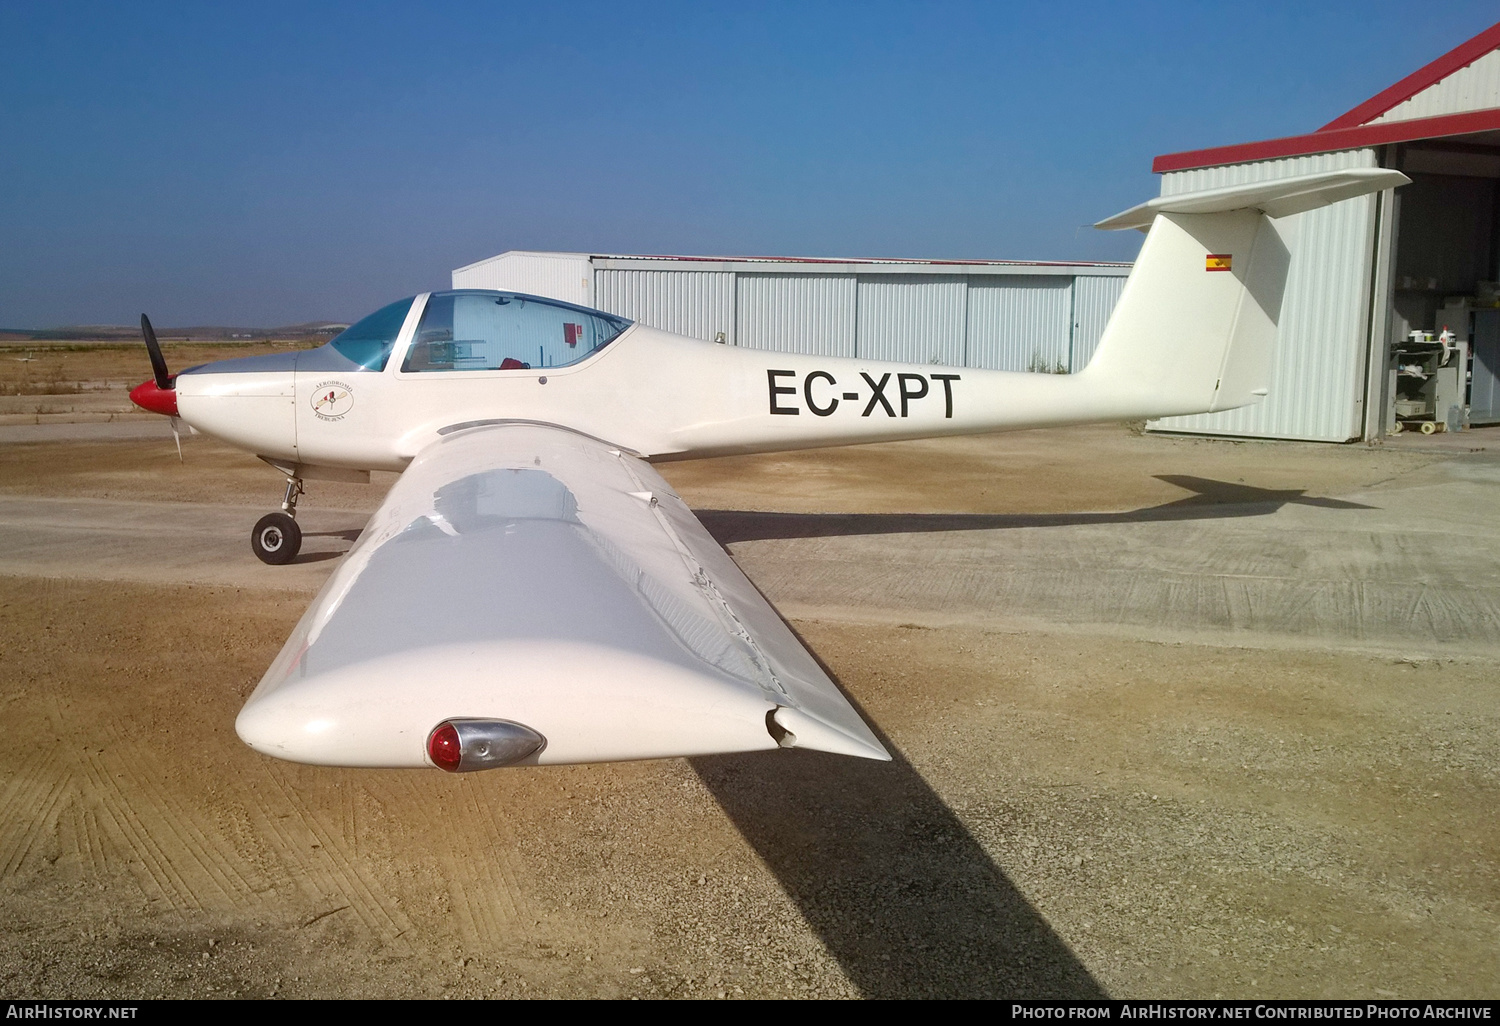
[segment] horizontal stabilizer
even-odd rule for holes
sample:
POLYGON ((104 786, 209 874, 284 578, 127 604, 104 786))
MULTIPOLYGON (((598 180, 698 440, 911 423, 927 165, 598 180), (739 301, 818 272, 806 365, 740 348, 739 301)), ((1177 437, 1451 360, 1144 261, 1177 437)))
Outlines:
POLYGON ((1135 229, 1146 231, 1159 213, 1215 213, 1246 209, 1260 210, 1274 219, 1302 212, 1343 200, 1408 184, 1410 179, 1399 171, 1377 168, 1359 168, 1311 174, 1155 198, 1097 223, 1096 228, 1108 230, 1135 229))

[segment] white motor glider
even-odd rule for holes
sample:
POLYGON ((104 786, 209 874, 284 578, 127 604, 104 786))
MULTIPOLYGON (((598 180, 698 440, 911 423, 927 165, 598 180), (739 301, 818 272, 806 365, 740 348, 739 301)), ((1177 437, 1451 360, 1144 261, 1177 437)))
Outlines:
POLYGON ((262 753, 304 763, 373 767, 434 766, 457 772, 514 764, 590 762, 798 747, 887 760, 887 751, 781 619, 651 465, 653 461, 1211 412, 1256 402, 1265 395, 1289 255, 1269 219, 1407 183, 1399 172, 1366 168, 1157 199, 1098 225, 1147 230, 1147 237, 1093 360, 1080 374, 1057 376, 796 355, 724 346, 673 335, 602 312, 533 296, 473 290, 427 293, 380 309, 317 350, 216 362, 170 375, 145 317, 142 325, 156 376, 130 393, 135 403, 254 453, 288 477, 284 506, 255 525, 251 546, 265 563, 288 563, 301 543, 295 515, 303 479, 365 480, 377 468, 403 474, 297 626, 236 720, 239 736, 262 753))

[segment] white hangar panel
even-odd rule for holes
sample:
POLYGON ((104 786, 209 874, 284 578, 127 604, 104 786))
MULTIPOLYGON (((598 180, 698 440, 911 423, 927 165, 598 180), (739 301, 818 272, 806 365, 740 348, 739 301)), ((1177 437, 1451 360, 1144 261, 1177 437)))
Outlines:
POLYGON ((737 331, 733 341, 740 346, 801 354, 852 357, 856 356, 856 319, 857 287, 855 275, 805 275, 740 273, 737 285, 737 331))
MULTIPOLYGON (((1272 222, 1291 252, 1291 264, 1281 314, 1269 396, 1260 404, 1220 413, 1161 419, 1150 423, 1151 430, 1342 442, 1361 435, 1370 294, 1370 261, 1374 243, 1376 196, 1366 196, 1272 222)), ((1162 196, 1330 170, 1377 166, 1373 149, 1318 154, 1168 173, 1163 176, 1162 196)))
POLYGON ((968 342, 964 366, 1012 371, 1069 369, 1070 327, 1073 279, 1065 276, 973 276, 968 280, 968 342))
POLYGON ((521 292, 587 306, 594 306, 593 285, 593 269, 587 254, 510 251, 452 271, 452 287, 521 292))
POLYGON ((1107 276, 1078 276, 1074 281, 1073 306, 1073 333, 1070 369, 1075 373, 1083 369, 1091 360, 1107 323, 1120 296, 1127 278, 1123 275, 1107 276))
POLYGON ((1366 123, 1371 124, 1385 123, 1500 107, 1500 51, 1492 50, 1465 67, 1459 69, 1366 123))
POLYGON ((965 279, 959 275, 892 274, 858 277, 857 354, 861 358, 963 367, 967 309, 965 279))
POLYGON ((727 343, 735 343, 735 273, 720 271, 617 269, 595 268, 595 305, 599 308, 666 331, 710 341, 722 332, 727 343))

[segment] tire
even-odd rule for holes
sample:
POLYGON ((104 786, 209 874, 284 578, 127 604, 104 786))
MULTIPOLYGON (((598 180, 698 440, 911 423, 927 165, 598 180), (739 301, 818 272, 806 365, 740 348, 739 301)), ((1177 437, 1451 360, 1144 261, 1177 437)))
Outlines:
POLYGON ((1423 422, 1420 429, 1422 434, 1427 435, 1433 434, 1437 429, 1437 425, 1433 422, 1423 422))
POLYGON ((294 560, 300 549, 301 531, 294 518, 283 512, 274 512, 262 517, 256 524, 252 532, 251 543, 253 552, 262 562, 272 565, 284 565, 294 560))

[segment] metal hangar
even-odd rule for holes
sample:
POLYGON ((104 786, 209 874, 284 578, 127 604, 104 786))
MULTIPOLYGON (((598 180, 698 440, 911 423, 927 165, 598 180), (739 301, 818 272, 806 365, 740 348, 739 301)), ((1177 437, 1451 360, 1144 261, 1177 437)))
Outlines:
POLYGON ((1409 175, 1412 185, 1277 221, 1292 255, 1270 395, 1263 404, 1220 413, 1164 419, 1149 425, 1154 430, 1251 437, 1344 441, 1379 438, 1402 429, 1442 430, 1500 421, 1500 181, 1500 27, 1498 23, 1309 134, 1158 156, 1152 169, 1162 175, 1162 195, 1351 167, 1393 167, 1409 175), (1445 327, 1463 347, 1444 346, 1439 340, 1445 327))

